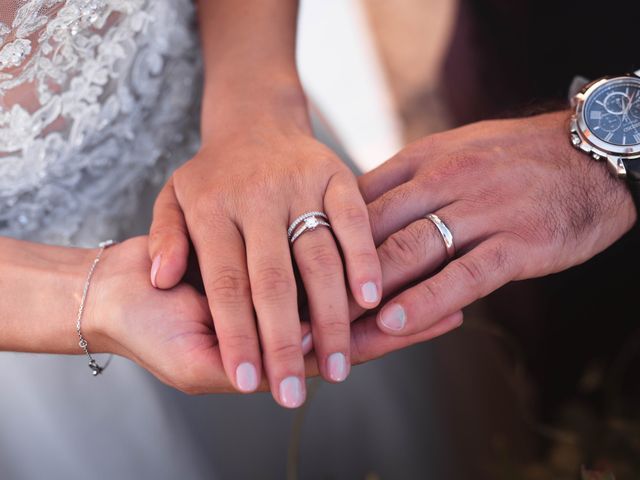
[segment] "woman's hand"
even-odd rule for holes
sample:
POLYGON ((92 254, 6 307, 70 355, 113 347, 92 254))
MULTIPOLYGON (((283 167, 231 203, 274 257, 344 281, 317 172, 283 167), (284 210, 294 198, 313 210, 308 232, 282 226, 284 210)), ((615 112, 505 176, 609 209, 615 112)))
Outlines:
POLYGON ((157 200, 150 237, 150 253, 153 260, 152 283, 160 288, 170 288, 179 281, 186 268, 190 237, 196 251, 226 370, 236 389, 246 392, 255 390, 260 380, 262 352, 266 371, 274 397, 282 406, 297 407, 305 400, 304 369, 296 280, 291 256, 293 252, 307 295, 315 347, 321 373, 325 379, 336 382, 345 380, 350 366, 348 305, 341 254, 344 258, 350 290, 362 308, 376 307, 381 297, 381 273, 371 233, 367 211, 354 176, 334 154, 304 131, 294 128, 282 129, 264 121, 246 128, 218 128, 217 134, 208 138, 198 155, 175 172, 157 200), (286 229, 297 216, 309 211, 323 211, 328 215, 335 237, 328 228, 320 228, 302 235, 291 250, 286 229))
POLYGON ((215 393, 233 390, 222 368, 218 344, 205 298, 193 287, 183 283, 168 291, 160 291, 150 286, 148 278, 149 261, 147 255, 148 243, 146 237, 138 237, 116 245, 106 250, 92 281, 83 322, 83 328, 91 351, 110 352, 129 358, 148 370, 165 383, 187 393, 215 393))
MULTIPOLYGON (((193 287, 183 283, 164 291, 153 288, 147 279, 150 263, 146 255, 148 247, 146 237, 139 237, 124 242, 106 250, 93 278, 84 317, 83 330, 88 340, 91 351, 113 353, 129 358, 148 370, 163 382, 188 394, 222 393, 235 391, 224 370, 219 347, 206 299, 193 287)), ((351 359, 354 364, 370 361, 392 351, 441 335, 462 322, 459 312, 428 330, 411 336, 397 337, 386 335, 377 328, 374 315, 355 320, 350 341, 351 359)), ((314 353, 307 355, 312 345, 307 345, 304 351, 307 377, 318 375, 318 360, 314 353)), ((268 391, 269 385, 264 377, 256 389, 268 391)), ((303 322, 301 327, 303 336, 310 331, 309 323, 303 322)), ((354 302, 352 315, 358 315, 362 312, 354 302)), ((73 338, 75 332, 69 327, 68 337, 73 338)), ((87 264, 81 267, 82 276, 86 273, 87 264)), ((88 254, 87 262, 96 255, 88 254)), ((395 283, 390 276, 390 288, 395 283)), ((77 346, 72 350, 80 354, 77 346)))

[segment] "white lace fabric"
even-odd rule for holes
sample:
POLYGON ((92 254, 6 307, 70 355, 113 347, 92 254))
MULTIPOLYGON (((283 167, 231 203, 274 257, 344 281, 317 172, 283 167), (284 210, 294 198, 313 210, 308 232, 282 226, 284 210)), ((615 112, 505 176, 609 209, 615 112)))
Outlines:
POLYGON ((148 185, 161 183, 168 170, 191 156, 197 150, 200 67, 193 6, 190 0, 8 0, 0 5, 0 235, 58 244, 90 244, 103 237, 118 236, 136 216, 140 207, 141 193, 148 185))

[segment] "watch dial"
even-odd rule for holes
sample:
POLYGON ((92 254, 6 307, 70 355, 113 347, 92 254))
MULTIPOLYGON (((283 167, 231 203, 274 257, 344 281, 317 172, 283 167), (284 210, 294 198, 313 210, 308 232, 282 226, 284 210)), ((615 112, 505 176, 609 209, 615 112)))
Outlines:
POLYGON ((589 96, 584 111, 584 116, 587 126, 592 133, 600 139, 610 144, 622 146, 640 145, 640 81, 631 78, 612 81, 599 88, 589 96))

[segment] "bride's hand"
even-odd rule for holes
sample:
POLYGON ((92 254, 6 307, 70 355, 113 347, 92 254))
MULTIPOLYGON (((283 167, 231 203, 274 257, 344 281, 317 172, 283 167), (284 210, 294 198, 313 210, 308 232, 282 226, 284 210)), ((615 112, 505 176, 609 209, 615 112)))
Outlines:
MULTIPOLYGON (((129 358, 148 370, 163 382, 188 394, 219 393, 236 391, 223 369, 220 351, 206 299, 193 286, 183 283, 164 291, 156 289, 149 284, 148 273, 150 262, 147 258, 147 237, 139 237, 124 242, 106 250, 93 279, 83 322, 83 329, 89 341, 91 351, 113 353, 129 358)), ((455 318, 445 320, 428 330, 412 336, 396 337, 384 334, 376 325, 375 314, 353 322, 350 341, 351 359, 354 364, 366 362, 388 353, 437 336, 447 330, 455 318)), ((318 376, 318 362, 314 353, 306 356, 306 376, 318 376)), ((256 390, 266 391, 270 387, 264 377, 256 390)), ((309 323, 303 322, 301 326, 303 336, 310 331, 309 323)), ((351 316, 363 313, 353 302, 351 316)))
POLYGON ((233 390, 222 368, 218 345, 206 300, 194 287, 183 283, 168 291, 159 291, 150 285, 148 277, 147 237, 139 237, 119 244, 106 250, 93 279, 83 322, 83 326, 91 348, 124 356, 136 362, 167 384, 187 393, 214 393, 233 390))
POLYGON ((348 301, 341 252, 344 258, 351 292, 361 306, 372 309, 380 301, 381 275, 366 208, 354 176, 340 160, 306 131, 262 125, 247 129, 219 128, 215 136, 210 137, 196 156, 175 172, 157 200, 150 237, 150 253, 153 260, 152 283, 160 288, 173 287, 186 269, 189 236, 195 247, 227 374, 237 389, 246 392, 255 390, 260 379, 262 346, 265 368, 274 397, 282 406, 297 407, 305 400, 304 369, 296 284, 291 256, 293 252, 308 297, 315 347, 322 376, 329 381, 343 381, 348 374, 350 365, 348 301), (302 235, 291 250, 287 237, 287 227, 298 216, 309 211, 324 211, 328 216, 340 248, 329 229, 323 228, 302 235))

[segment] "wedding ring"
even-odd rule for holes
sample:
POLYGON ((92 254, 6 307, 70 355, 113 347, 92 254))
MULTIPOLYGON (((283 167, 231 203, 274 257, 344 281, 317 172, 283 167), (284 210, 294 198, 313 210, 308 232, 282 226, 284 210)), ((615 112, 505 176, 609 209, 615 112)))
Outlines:
POLYGON ((331 228, 331 224, 326 221, 327 217, 326 215, 320 212, 310 212, 297 218, 291 225, 288 230, 289 239, 291 246, 304 232, 312 231, 321 226, 331 228))
POLYGON ((453 234, 443 221, 435 214, 432 213, 425 216, 425 218, 431 221, 435 225, 439 232, 443 240, 445 246, 448 259, 452 259, 455 255, 455 248, 453 238, 453 234))
POLYGON ((326 221, 328 221, 328 217, 325 213, 317 211, 312 211, 303 214, 297 217, 290 225, 287 231, 288 238, 291 240, 293 234, 295 229, 308 218, 315 217, 320 217, 326 221))

